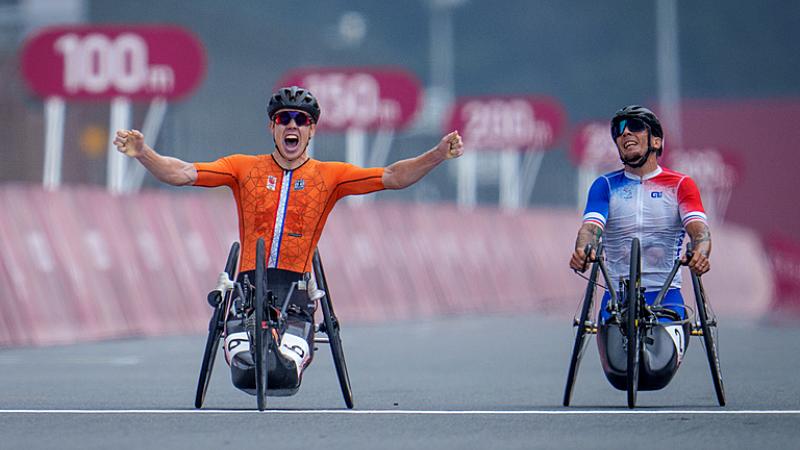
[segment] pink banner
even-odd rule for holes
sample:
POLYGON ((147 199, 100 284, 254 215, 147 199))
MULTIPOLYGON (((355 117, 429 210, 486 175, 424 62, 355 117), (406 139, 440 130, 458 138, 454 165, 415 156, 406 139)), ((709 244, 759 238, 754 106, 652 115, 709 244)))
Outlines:
MULTIPOLYGON (((0 344, 0 346, 51 344, 129 336, 205 332, 211 311, 205 299, 223 267, 231 242, 238 240, 235 208, 228 190, 174 192, 154 191, 134 196, 111 196, 99 189, 71 187, 55 193, 25 186, 7 185, 0 187, 0 344)), ((458 314, 543 312, 567 318, 576 308, 586 283, 568 269, 567 263, 580 221, 579 213, 569 210, 531 210, 509 215, 491 207, 465 212, 452 205, 436 204, 371 203, 367 205, 339 204, 332 214, 320 244, 331 293, 339 317, 344 323, 428 318, 458 314)), ((714 230, 715 241, 714 270, 704 280, 718 313, 757 318, 770 308, 772 281, 768 265, 752 263, 766 260, 757 237, 744 229, 718 226, 714 230)), ((787 267, 796 267, 799 253, 795 247, 792 258, 787 267)), ((797 277, 787 292, 797 298, 797 277)))

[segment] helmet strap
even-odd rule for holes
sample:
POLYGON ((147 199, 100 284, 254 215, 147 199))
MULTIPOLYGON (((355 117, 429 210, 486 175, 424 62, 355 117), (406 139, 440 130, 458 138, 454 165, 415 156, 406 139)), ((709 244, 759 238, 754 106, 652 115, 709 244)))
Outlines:
POLYGON ((624 165, 634 168, 638 168, 643 166, 647 161, 649 157, 652 152, 657 151, 652 145, 651 138, 651 134, 648 128, 648 149, 640 158, 635 161, 630 162, 623 159, 620 151, 620 159, 624 165))

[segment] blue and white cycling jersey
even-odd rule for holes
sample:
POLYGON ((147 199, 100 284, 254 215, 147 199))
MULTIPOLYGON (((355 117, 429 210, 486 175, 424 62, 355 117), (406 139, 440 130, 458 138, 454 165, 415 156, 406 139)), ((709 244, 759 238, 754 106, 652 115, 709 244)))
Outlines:
MULTIPOLYGON (((656 170, 642 177, 620 170, 606 174, 596 179, 590 188, 583 220, 600 226, 604 231, 603 239, 609 274, 615 289, 619 284, 619 279, 628 277, 631 241, 637 236, 641 242, 642 270, 642 285, 648 291, 660 289, 679 255, 685 233, 685 226, 694 220, 707 221, 697 186, 691 178, 685 175, 659 166, 656 170)), ((679 271, 671 284, 671 288, 681 288, 681 275, 679 271)))

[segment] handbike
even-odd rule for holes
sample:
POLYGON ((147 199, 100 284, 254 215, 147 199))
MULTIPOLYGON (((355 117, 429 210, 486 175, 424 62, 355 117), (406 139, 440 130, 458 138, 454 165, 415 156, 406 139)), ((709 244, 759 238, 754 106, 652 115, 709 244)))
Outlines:
MULTIPOLYGON (((580 319, 576 318, 574 324, 577 329, 566 384, 563 402, 564 406, 569 406, 576 376, 587 340, 588 334, 598 334, 598 324, 591 319, 594 309, 594 295, 599 272, 603 275, 610 298, 607 308, 612 318, 619 326, 624 335, 626 363, 624 388, 627 392, 628 408, 635 408, 636 394, 639 390, 640 365, 643 355, 645 343, 655 326, 665 325, 658 320, 670 311, 661 304, 681 264, 680 258, 676 259, 668 277, 651 306, 644 299, 644 291, 641 287, 641 246, 638 239, 633 239, 630 253, 631 257, 629 277, 620 281, 619 293, 613 288, 602 256, 602 243, 597 249, 581 308, 580 319)), ((695 318, 682 320, 678 318, 672 323, 685 325, 691 335, 702 336, 718 401, 721 407, 725 405, 725 397, 720 368, 717 346, 716 320, 699 276, 691 272, 697 309, 695 318)), ((691 259, 691 244, 687 252, 687 261, 691 259)), ((587 246, 586 253, 588 258, 592 249, 587 246)))
MULTIPOLYGON (((242 282, 236 281, 236 268, 240 247, 237 241, 231 247, 225 269, 219 276, 217 287, 208 294, 208 302, 214 309, 209 325, 209 332, 200 371, 195 401, 195 408, 202 408, 212 371, 220 339, 224 338, 226 312, 233 308, 250 314, 247 320, 247 328, 255 363, 255 378, 257 405, 259 411, 263 411, 266 407, 268 391, 269 354, 277 350, 273 330, 278 328, 281 314, 276 311, 271 312, 270 304, 275 305, 275 295, 268 289, 265 265, 265 246, 263 238, 257 240, 255 279, 251 281, 246 278, 242 282)), ((353 409, 353 398, 341 340, 339 322, 334 313, 327 282, 319 253, 316 249, 313 259, 314 275, 320 288, 315 293, 311 300, 319 300, 323 314, 323 322, 316 327, 314 343, 330 343, 334 363, 342 392, 347 408, 353 409)), ((281 308, 285 314, 287 302, 296 285, 293 285, 281 308)))

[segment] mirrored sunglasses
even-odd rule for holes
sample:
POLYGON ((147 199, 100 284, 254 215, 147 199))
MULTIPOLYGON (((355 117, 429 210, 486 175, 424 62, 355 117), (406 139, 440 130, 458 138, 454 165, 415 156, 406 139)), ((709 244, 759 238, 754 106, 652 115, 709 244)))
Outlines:
POLYGON ((274 120, 276 124, 283 125, 288 125, 293 119, 297 126, 302 126, 309 125, 313 122, 310 116, 304 112, 300 111, 281 111, 274 115, 274 120))
POLYGON ((612 126, 612 135, 615 140, 625 132, 623 131, 627 128, 629 131, 634 133, 643 131, 647 129, 647 124, 643 120, 636 118, 629 118, 618 121, 615 126, 612 126))

